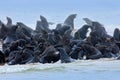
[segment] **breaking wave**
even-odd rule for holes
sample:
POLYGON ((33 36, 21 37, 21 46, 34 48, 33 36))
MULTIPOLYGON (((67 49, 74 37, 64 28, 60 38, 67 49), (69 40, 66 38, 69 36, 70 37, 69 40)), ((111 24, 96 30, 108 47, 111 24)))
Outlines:
POLYGON ((50 71, 55 72, 53 71, 57 72, 61 72, 64 71, 62 72, 66 71, 64 72, 71 71, 78 71, 85 72, 96 71, 94 72, 99 71, 97 72, 106 71, 118 71, 116 72, 120 71, 120 62, 119 60, 111 59, 102 59, 98 60, 78 60, 72 63, 60 63, 60 61, 56 62, 58 63, 45 64, 35 63, 36 64, 31 63, 33 64, 18 65, 7 65, 7 64, 3 66, 0 66, 0 74, 9 73, 16 73, 29 72, 33 72, 37 71, 39 72, 43 72, 47 71, 48 72, 50 71))

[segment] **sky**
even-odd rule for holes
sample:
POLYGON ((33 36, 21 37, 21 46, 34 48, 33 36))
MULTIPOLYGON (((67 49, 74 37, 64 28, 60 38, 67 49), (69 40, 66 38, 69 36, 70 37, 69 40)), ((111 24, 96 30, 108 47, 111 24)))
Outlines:
POLYGON ((14 24, 19 21, 23 22, 28 25, 32 27, 35 27, 36 21, 39 20, 39 16, 42 15, 46 17, 50 22, 55 22, 62 23, 68 15, 75 13, 77 14, 77 19, 76 17, 75 24, 76 28, 78 28, 85 24, 83 20, 81 19, 87 17, 93 20, 98 21, 102 23, 108 29, 114 26, 119 28, 120 22, 120 0, 0 0, 0 20, 6 22, 6 16, 12 17, 14 24))

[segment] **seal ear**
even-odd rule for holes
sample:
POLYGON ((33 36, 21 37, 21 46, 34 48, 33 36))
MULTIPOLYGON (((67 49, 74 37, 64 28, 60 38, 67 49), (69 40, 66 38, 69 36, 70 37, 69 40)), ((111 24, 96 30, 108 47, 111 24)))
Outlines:
POLYGON ((88 18, 83 18, 83 20, 88 24, 86 25, 92 26, 93 21, 88 18))
POLYGON ((13 25, 12 24, 12 19, 10 17, 6 17, 7 21, 7 26, 13 25))
POLYGON ((67 25, 72 27, 73 30, 74 28, 74 19, 76 18, 77 14, 72 14, 68 16, 64 22, 64 25, 67 25))

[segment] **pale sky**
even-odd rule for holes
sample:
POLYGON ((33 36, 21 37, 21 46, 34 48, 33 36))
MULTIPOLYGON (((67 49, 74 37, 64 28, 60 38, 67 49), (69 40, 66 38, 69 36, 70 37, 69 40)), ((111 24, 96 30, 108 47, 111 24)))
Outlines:
POLYGON ((42 15, 46 17, 49 21, 54 22, 63 22, 66 17, 70 14, 74 13, 78 14, 78 15, 76 19, 76 25, 77 27, 82 25, 84 22, 82 19, 82 18, 87 17, 93 20, 95 20, 99 21, 105 25, 109 26, 114 25, 116 25, 116 27, 120 27, 117 25, 120 25, 120 0, 0 0, 0 20, 5 21, 6 16, 8 16, 12 18, 15 24, 16 21, 21 21, 29 25, 31 24, 35 25, 37 19, 38 20, 39 20, 39 16, 42 15))

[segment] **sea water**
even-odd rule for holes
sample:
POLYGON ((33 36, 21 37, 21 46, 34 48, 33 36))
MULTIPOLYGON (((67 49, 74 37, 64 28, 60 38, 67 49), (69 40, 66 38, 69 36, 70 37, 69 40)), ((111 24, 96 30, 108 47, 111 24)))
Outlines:
POLYGON ((8 66, 7 64, 3 66, 0 66, 0 80, 120 80, 120 62, 119 60, 111 59, 100 59, 98 60, 78 60, 72 63, 62 64, 61 64, 59 60, 57 63, 45 64, 36 63, 34 64, 16 65, 14 65, 8 66))

